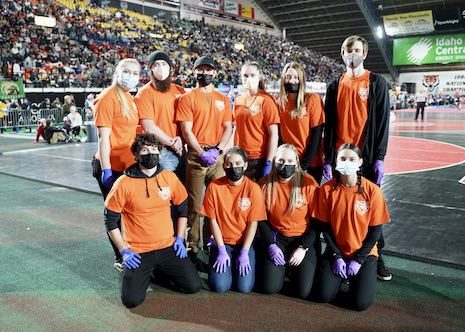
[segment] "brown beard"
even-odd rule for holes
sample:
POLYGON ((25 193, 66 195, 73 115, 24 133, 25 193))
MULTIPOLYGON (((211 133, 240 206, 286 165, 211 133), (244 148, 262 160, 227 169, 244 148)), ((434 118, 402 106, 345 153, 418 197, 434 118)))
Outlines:
POLYGON ((165 92, 169 90, 170 90, 171 82, 171 78, 169 75, 165 80, 161 81, 155 78, 156 77, 151 77, 151 80, 153 85, 155 89, 161 92, 165 92))

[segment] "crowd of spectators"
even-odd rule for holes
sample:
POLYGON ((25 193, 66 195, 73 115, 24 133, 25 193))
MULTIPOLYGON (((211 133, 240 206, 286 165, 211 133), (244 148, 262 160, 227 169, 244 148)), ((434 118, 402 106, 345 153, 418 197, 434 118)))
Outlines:
MULTIPOLYGON (((262 65, 265 81, 276 81, 280 76, 281 70, 288 61, 299 61, 306 71, 308 81, 327 82, 337 77, 344 72, 344 66, 334 60, 276 36, 245 29, 239 29, 229 26, 212 26, 200 21, 154 19, 132 12, 108 8, 102 9, 81 1, 63 1, 53 2, 32 0, 28 1, 0 1, 0 63, 3 75, 13 79, 22 78, 29 86, 42 87, 50 86, 69 87, 103 87, 109 85, 116 63, 124 57, 133 57, 145 65, 147 55, 158 48, 163 48, 175 60, 174 73, 178 83, 186 87, 194 85, 192 74, 193 63, 198 56, 208 54, 218 61, 218 69, 217 84, 239 85, 240 66, 248 60, 258 61, 262 65), (47 29, 34 24, 34 15, 55 17, 58 22, 54 28, 47 29), (233 46, 237 43, 243 44, 244 50, 239 50, 233 46), (66 3, 70 8, 62 5, 57 2, 66 3)), ((143 68, 141 84, 149 80, 146 69, 143 68)))

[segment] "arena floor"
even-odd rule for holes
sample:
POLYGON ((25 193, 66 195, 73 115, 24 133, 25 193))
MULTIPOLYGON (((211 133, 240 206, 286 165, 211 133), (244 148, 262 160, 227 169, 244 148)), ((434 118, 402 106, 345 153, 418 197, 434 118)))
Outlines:
POLYGON ((112 254, 106 238, 102 218, 102 201, 96 181, 91 176, 90 161, 97 148, 97 143, 78 143, 50 146, 43 143, 33 143, 35 135, 4 133, 0 137, 0 189, 1 205, 0 254, 3 258, 0 276, 0 329, 17 331, 56 331, 60 330, 103 331, 183 330, 196 331, 281 331, 354 331, 461 331, 465 330, 465 189, 465 111, 428 108, 425 121, 413 121, 414 110, 396 111, 396 121, 391 124, 391 133, 386 161, 386 176, 381 184, 393 223, 383 226, 386 243, 386 262, 394 276, 391 282, 379 282, 374 305, 362 314, 341 308, 336 303, 323 305, 290 297, 285 293, 267 296, 253 292, 245 295, 234 292, 215 294, 208 290, 205 274, 201 274, 205 289, 194 295, 181 294, 153 284, 145 302, 136 309, 126 310, 119 300, 120 281, 118 272, 112 268, 112 254))

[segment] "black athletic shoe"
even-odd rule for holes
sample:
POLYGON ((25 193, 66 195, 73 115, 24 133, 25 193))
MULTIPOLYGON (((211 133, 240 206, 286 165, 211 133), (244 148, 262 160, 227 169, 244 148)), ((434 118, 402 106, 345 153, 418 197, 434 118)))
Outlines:
POLYGON ((385 265, 382 255, 379 255, 377 262, 377 279, 380 280, 385 281, 389 281, 392 279, 392 275, 389 271, 385 265))

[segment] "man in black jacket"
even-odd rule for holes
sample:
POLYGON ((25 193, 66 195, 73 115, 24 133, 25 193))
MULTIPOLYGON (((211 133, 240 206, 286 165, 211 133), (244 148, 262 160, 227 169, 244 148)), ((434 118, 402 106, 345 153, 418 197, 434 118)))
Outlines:
MULTIPOLYGON (((368 50, 368 42, 360 36, 349 36, 343 43, 341 47, 341 55, 348 71, 339 79, 330 83, 327 89, 325 108, 325 119, 324 146, 325 162, 323 166, 323 174, 327 180, 331 178, 331 167, 335 165, 335 156, 338 148, 345 143, 352 143, 358 146, 362 152, 363 158, 362 175, 379 185, 384 175, 384 158, 386 153, 388 140, 390 107, 388 85, 384 78, 365 69, 363 63, 367 56, 368 50)), ((379 254, 378 265, 378 280, 391 280, 392 276, 384 264, 383 258, 379 254)), ((377 245, 379 252, 384 246, 384 239, 382 233, 377 245)))
POLYGON ((67 136, 64 129, 57 127, 53 127, 52 124, 52 120, 48 119, 45 121, 46 125, 44 129, 46 142, 50 144, 55 144, 59 141, 67 143, 71 140, 70 139, 68 135, 67 136))

